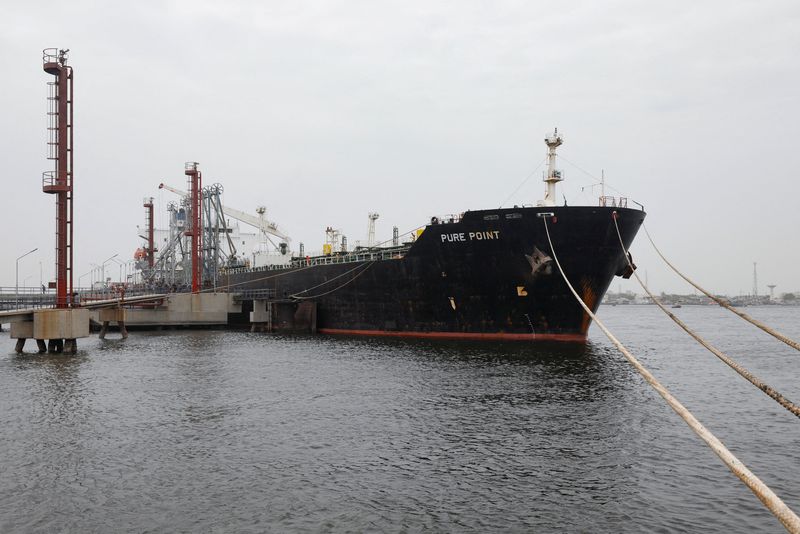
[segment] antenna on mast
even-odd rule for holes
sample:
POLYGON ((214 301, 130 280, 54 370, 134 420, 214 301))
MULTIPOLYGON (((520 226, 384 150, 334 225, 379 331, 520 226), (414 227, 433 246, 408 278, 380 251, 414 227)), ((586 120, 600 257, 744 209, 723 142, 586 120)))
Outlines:
POLYGON ((369 212, 368 215, 369 222, 368 226, 368 230, 367 247, 371 247, 375 246, 375 221, 379 218, 379 214, 376 212, 369 212))
POLYGON ((546 183, 545 198, 537 203, 540 206, 555 206, 556 198, 556 183, 563 180, 562 172, 555 167, 556 161, 556 148, 563 143, 563 137, 559 135, 555 127, 553 134, 545 138, 545 142, 548 147, 548 152, 547 156, 548 162, 548 166, 547 173, 544 179, 546 183))
POLYGON ((605 188, 604 169, 601 169, 601 180, 600 184, 601 188, 601 196, 604 197, 605 197, 605 188))

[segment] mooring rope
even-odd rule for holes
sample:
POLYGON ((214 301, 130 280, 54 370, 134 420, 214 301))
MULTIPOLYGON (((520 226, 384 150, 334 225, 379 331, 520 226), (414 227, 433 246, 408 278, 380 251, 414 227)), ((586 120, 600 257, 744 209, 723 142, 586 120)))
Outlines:
MULTIPOLYGON (((303 298, 299 296, 307 292, 325 285, 338 279, 364 266, 365 264, 361 263, 352 268, 340 274, 321 283, 298 292, 289 296, 296 298, 303 298)), ((374 261, 373 262, 366 265, 371 265, 374 261)))
POLYGON ((291 297, 300 300, 313 299, 330 294, 348 285, 360 276, 376 262, 373 261, 365 265, 361 265, 325 282, 296 294, 291 295, 291 297), (323 285, 324 285, 353 271, 359 267, 364 267, 364 268, 344 283, 326 292, 311 296, 298 296, 302 293, 323 285))
POLYGON ((595 322, 609 339, 642 376, 662 397, 670 406, 688 425, 714 452, 723 462, 762 502, 778 519, 788 531, 794 534, 800 534, 800 518, 765 484, 728 450, 722 442, 708 430, 633 356, 596 316, 580 297, 571 284, 561 266, 554 249, 550 235, 546 216, 543 216, 543 222, 553 258, 566 284, 573 295, 585 311, 595 322))
MULTIPOLYGON (((666 308, 652 293, 634 270, 633 274, 640 285, 652 301, 671 319, 688 334, 704 347, 716 356, 740 375, 796 416, 800 418, 800 407, 789 400, 776 390, 764 382, 690 329, 685 323, 666 308)), ((617 220, 618 213, 614 211, 612 216, 620 244, 630 268, 634 269, 627 250, 622 240, 617 220)))
POLYGON ((650 242, 657 253, 666 264, 677 274, 690 284, 722 307, 727 309, 740 317, 750 323, 797 350, 800 351, 800 343, 797 342, 732 306, 728 303, 712 294, 687 277, 668 261, 655 244, 646 227, 642 225, 650 242))
POLYGON ((198 291, 198 293, 207 293, 211 292, 215 293, 223 289, 229 289, 233 287, 254 283, 295 273, 312 268, 318 265, 309 265, 295 269, 288 269, 276 274, 261 277, 234 283, 230 283, 222 285, 218 285, 213 288, 208 288, 198 291))

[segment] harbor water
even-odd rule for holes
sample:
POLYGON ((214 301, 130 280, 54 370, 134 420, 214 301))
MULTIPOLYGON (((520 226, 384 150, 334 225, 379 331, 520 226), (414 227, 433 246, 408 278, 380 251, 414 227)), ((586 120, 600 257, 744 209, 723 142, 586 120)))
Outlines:
MULTIPOLYGON (((294 337, 220 330, 133 332, 128 340, 88 338, 81 341, 78 355, 15 354, 7 331, 0 334, 0 532, 532 532, 782 532, 782 526, 660 398, 593 325, 589 344, 487 344, 315 336, 294 337)), ((794 510, 800 513, 800 422, 685 335, 654 306, 602 306, 598 316, 687 407, 794 510)), ((800 401, 800 354, 718 307, 687 306, 673 311, 708 339, 794 401, 800 401)), ((747 312, 797 340, 800 336, 800 307, 748 307, 747 312)))

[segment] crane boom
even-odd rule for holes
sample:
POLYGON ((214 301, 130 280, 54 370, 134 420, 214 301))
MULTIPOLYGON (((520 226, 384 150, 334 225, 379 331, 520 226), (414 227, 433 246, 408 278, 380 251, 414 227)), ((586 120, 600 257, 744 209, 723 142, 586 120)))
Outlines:
MULTIPOLYGON (((224 214, 259 229, 262 232, 276 237, 288 243, 291 241, 290 237, 277 229, 277 224, 264 218, 262 211, 259 216, 251 215, 245 212, 231 208, 226 206, 222 206, 224 214)), ((158 189, 165 189, 181 196, 187 196, 186 192, 163 183, 160 183, 158 189)))

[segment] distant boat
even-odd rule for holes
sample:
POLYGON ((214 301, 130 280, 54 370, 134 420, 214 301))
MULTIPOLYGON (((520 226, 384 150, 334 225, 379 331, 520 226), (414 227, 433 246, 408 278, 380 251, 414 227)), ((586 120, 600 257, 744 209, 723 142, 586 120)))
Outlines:
POLYGON ((680 308, 682 307, 681 304, 674 304, 670 307, 675 308, 680 308))

